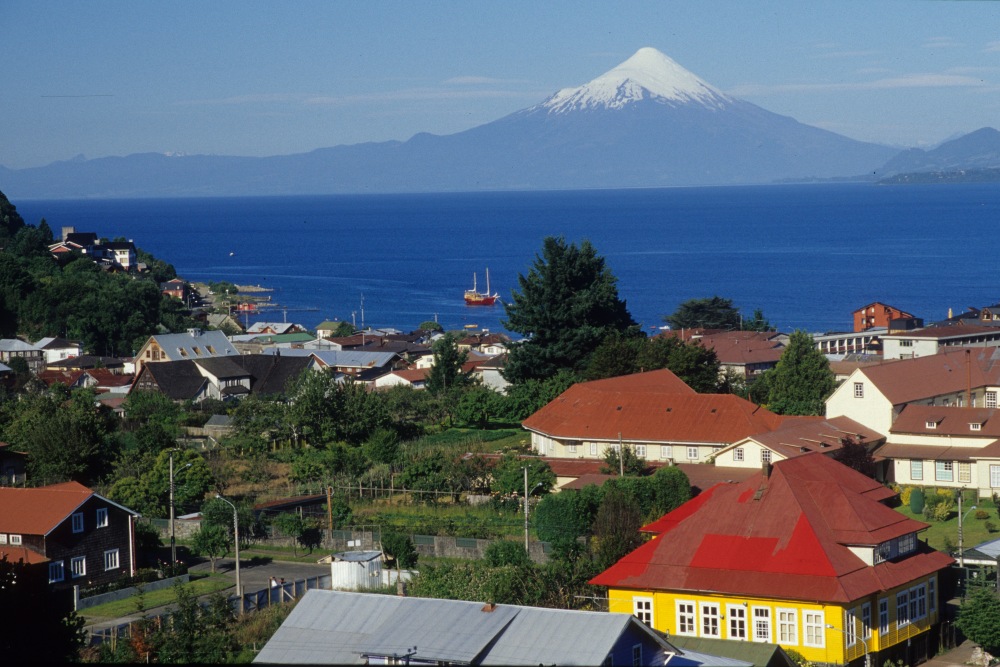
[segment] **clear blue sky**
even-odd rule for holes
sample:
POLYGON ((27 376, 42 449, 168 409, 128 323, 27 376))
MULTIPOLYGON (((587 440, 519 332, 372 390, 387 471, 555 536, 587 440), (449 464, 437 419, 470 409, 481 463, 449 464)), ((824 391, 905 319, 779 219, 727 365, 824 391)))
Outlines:
POLYGON ((671 0, 615 2, 557 1, 359 1, 350 2, 112 1, 0 0, 0 165, 18 169, 84 155, 88 158, 144 152, 245 155, 290 154, 333 145, 409 138, 417 132, 449 134, 482 124, 536 103, 561 88, 580 85, 615 66, 643 46, 655 47, 716 87, 775 112, 858 139, 908 146, 926 146, 987 125, 1000 128, 1000 2, 891 0, 834 2, 671 0))

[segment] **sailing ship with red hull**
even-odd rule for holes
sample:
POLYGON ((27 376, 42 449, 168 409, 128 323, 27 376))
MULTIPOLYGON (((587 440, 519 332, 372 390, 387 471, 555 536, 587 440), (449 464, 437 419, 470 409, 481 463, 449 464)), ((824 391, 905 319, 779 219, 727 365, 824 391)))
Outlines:
POLYGON ((487 287, 485 293, 478 292, 476 280, 477 276, 474 272, 473 277, 473 289, 465 291, 464 298, 466 305, 475 306, 490 306, 494 304, 498 297, 498 293, 490 293, 489 272, 487 267, 486 272, 487 287))

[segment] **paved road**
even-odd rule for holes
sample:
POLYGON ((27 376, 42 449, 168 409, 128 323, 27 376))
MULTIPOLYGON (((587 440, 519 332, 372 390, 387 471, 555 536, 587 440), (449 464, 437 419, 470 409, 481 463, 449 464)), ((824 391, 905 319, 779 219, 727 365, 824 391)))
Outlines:
MULTIPOLYGON (((311 564, 280 561, 268 561, 264 559, 241 559, 240 576, 244 592, 251 592, 268 588, 271 576, 289 582, 310 578, 330 573, 330 564, 311 564)), ((139 620, 138 614, 96 623, 87 623, 86 630, 97 631, 118 626, 139 620)), ((232 586, 228 591, 231 595, 235 595, 235 562, 232 558, 216 560, 216 572, 231 578, 232 586)), ((194 563, 189 569, 192 572, 211 572, 211 562, 207 561, 194 563)), ((151 615, 156 615, 171 608, 171 605, 146 610, 151 615)), ((317 559, 324 554, 317 551, 317 559)))

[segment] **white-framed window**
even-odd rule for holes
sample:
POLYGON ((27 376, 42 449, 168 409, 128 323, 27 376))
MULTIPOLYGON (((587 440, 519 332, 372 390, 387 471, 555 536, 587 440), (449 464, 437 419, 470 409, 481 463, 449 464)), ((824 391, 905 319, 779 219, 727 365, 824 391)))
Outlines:
POLYGON ((83 555, 79 557, 75 557, 71 559, 71 573, 74 578, 82 577, 86 575, 86 559, 83 555))
POLYGON ((927 613, 926 592, 926 585, 920 585, 911 588, 909 593, 910 605, 909 615, 912 622, 926 617, 927 613))
POLYGON ((997 391, 985 391, 985 408, 997 408, 997 391))
POLYGON ((697 631, 695 605, 694 601, 676 601, 677 627, 677 634, 684 635, 696 635, 697 631))
POLYGON ((72 531, 74 533, 79 533, 84 531, 84 516, 82 512, 78 512, 71 515, 72 531))
POLYGON ((50 562, 49 567, 49 583, 59 582, 65 580, 65 573, 64 562, 60 560, 61 561, 50 562))
POLYGON ((870 602, 865 602, 861 608, 861 622, 862 638, 866 640, 872 636, 872 608, 870 602))
POLYGON ((825 643, 825 626, 823 612, 819 611, 812 611, 804 610, 803 615, 804 645, 812 647, 824 647, 825 643))
POLYGON ((728 620, 728 638, 732 640, 747 640, 746 607, 739 605, 728 605, 726 612, 728 620))
POLYGON ((668 445, 660 445, 660 459, 672 459, 672 446, 668 445))
POLYGON ((633 615, 648 626, 653 627, 653 598, 637 597, 633 599, 633 615))
POLYGON ((770 463, 772 459, 772 451, 766 448, 761 448, 761 463, 770 463))
POLYGON ((590 455, 593 456, 597 456, 598 454, 598 444, 596 443, 590 443, 590 455))
POLYGON ((119 549, 114 549, 104 551, 104 567, 105 571, 117 569, 120 567, 119 558, 119 549))
POLYGON ((974 422, 969 424, 969 427, 971 431, 980 431, 982 426, 980 423, 974 422))
POLYGON ((744 461, 744 450, 741 446, 733 450, 733 457, 734 461, 740 461, 740 462, 744 461))
POLYGON ((990 487, 995 488, 1000 487, 1000 465, 992 464, 989 467, 990 483, 990 487))
POLYGON ((935 481, 942 481, 951 482, 954 478, 954 461, 935 461, 935 481))
POLYGON ((646 458, 647 449, 646 445, 635 445, 634 448, 636 456, 642 458, 646 458))
POLYGON ((864 398, 864 382, 853 382, 853 392, 854 398, 864 398))
POLYGON ((9 534, 9 541, 11 545, 18 546, 22 545, 22 536, 19 534, 9 534))
POLYGON ((909 624, 910 620, 909 614, 908 591, 902 591, 896 594, 896 602, 897 612, 896 616, 897 628, 901 628, 909 624))
POLYGON ((753 641, 760 642, 771 643, 771 621, 770 608, 766 607, 753 607, 753 641))
POLYGON ((6 533, 0 533, 0 545, 6 545, 8 542, 8 537, 6 533))
POLYGON ((567 447, 568 453, 576 453, 577 451, 577 445, 575 444, 568 444, 567 447))
POLYGON ((936 581, 936 577, 932 577, 927 580, 928 600, 929 612, 935 612, 937 608, 936 581))
POLYGON ((96 527, 99 528, 108 527, 108 508, 98 508, 96 511, 96 527))
POLYGON ((719 605, 715 603, 706 603, 702 602, 700 606, 702 627, 701 634, 702 637, 710 637, 721 638, 720 613, 719 605))
POLYGON ((857 642, 856 617, 854 609, 847 609, 844 613, 844 633, 847 647, 855 646, 857 642))
POLYGON ((923 468, 924 464, 923 460, 918 459, 910 460, 910 474, 911 480, 918 481, 923 480, 923 468))
POLYGON ((909 533, 898 538, 898 553, 901 555, 915 550, 917 544, 916 533, 909 533))
POLYGON ((778 644, 794 645, 798 645, 797 628, 797 614, 795 609, 787 608, 777 608, 776 613, 778 632, 778 644))
POLYGON ((937 422, 932 420, 927 420, 925 423, 925 427, 928 429, 936 429, 937 426, 937 422))
POLYGON ((880 598, 878 601, 879 627, 879 634, 884 635, 888 632, 889 626, 889 598, 880 598))
POLYGON ((958 462, 958 481, 961 483, 971 483, 971 479, 972 475, 971 470, 971 462, 958 462))
POLYGON ((686 449, 687 459, 692 460, 697 460, 699 457, 699 451, 698 447, 687 447, 686 449))

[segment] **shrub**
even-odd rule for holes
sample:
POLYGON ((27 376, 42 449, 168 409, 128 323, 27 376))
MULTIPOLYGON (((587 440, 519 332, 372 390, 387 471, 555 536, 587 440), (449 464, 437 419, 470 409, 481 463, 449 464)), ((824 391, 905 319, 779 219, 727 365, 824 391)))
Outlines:
POLYGON ((950 499, 942 497, 942 501, 937 503, 932 507, 927 508, 930 510, 929 515, 934 521, 945 521, 949 519, 954 508, 954 503, 950 499))
POLYGON ((984 524, 987 532, 991 534, 997 532, 997 525, 990 521, 988 521, 984 524))
POLYGON ((990 515, 988 511, 984 509, 978 509, 975 513, 975 518, 979 520, 984 520, 989 519, 990 515))
POLYGON ((923 512, 925 504, 925 497, 922 489, 918 488, 914 488, 910 494, 908 501, 909 507, 912 513, 916 514, 920 514, 923 512))
POLYGON ((902 505, 909 506, 910 502, 911 495, 914 489, 914 487, 907 486, 902 488, 899 492, 900 498, 900 502, 902 505))

